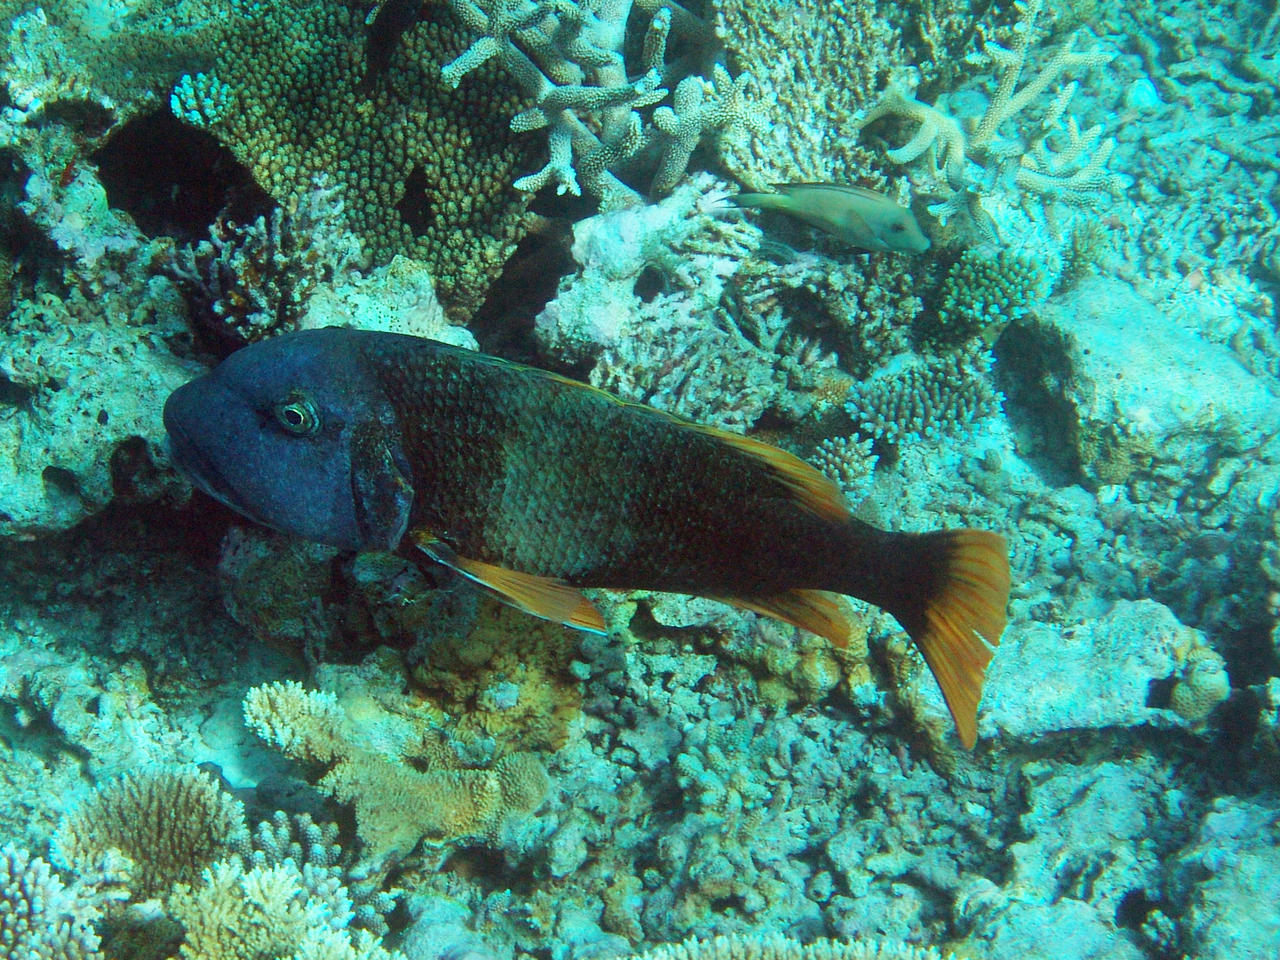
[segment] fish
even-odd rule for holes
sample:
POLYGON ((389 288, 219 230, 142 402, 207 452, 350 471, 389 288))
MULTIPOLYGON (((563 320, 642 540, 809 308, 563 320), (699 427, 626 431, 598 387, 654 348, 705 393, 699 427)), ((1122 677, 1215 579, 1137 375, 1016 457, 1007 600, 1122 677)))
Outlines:
POLYGON ((910 210, 882 193, 852 185, 829 183, 788 183, 773 185, 777 193, 741 193, 727 197, 727 201, 738 206, 780 211, 819 229, 839 240, 862 249, 877 252, 923 253, 931 244, 910 210))
POLYGON ((892 613, 913 640, 939 683, 962 742, 972 748, 984 673, 1005 625, 1011 573, 1005 539, 995 532, 967 528, 910 534, 881 530, 853 517, 835 484, 808 463, 763 441, 679 418, 547 371, 408 335, 333 327, 287 333, 243 348, 167 397, 163 417, 174 462, 205 493, 259 524, 348 551, 393 550, 444 563, 531 614, 603 634, 607 625, 584 588, 653 589, 720 599, 847 644, 853 629, 846 594, 892 613))

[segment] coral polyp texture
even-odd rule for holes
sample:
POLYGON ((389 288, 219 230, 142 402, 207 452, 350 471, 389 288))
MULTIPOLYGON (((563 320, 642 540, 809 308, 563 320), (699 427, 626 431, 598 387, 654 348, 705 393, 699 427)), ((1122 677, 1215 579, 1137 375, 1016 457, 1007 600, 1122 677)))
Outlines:
POLYGON ((248 836, 242 804, 225 794, 209 776, 187 769, 130 772, 102 787, 60 822, 54 845, 55 857, 63 866, 89 875, 103 860, 113 854, 126 858, 126 882, 133 896, 142 901, 180 882, 192 880, 203 868, 229 853, 248 836))
POLYGON ((439 71, 467 48, 466 30, 445 5, 426 4, 421 19, 404 33, 381 74, 369 66, 360 11, 339 0, 310 0, 301 4, 250 7, 220 39, 211 69, 184 78, 173 90, 172 109, 178 117, 216 136, 277 202, 288 207, 301 203, 316 183, 328 183, 342 204, 340 220, 374 264, 384 264, 400 253, 428 263, 446 307, 462 317, 474 310, 524 231, 527 194, 514 189, 511 182, 532 165, 536 142, 508 131, 507 120, 528 104, 512 77, 495 62, 477 67, 467 86, 456 90, 444 82, 439 71))
POLYGON ((293 682, 269 684, 250 690, 244 701, 245 722, 262 737, 294 759, 315 761, 330 767, 317 785, 340 802, 355 804, 357 832, 373 857, 408 854, 422 840, 438 844, 464 837, 492 840, 510 820, 531 813, 545 798, 550 786, 544 767, 533 753, 511 753, 484 769, 467 769, 446 742, 428 739, 403 740, 396 727, 373 730, 380 711, 366 704, 364 722, 351 718, 333 694, 307 690, 293 682))

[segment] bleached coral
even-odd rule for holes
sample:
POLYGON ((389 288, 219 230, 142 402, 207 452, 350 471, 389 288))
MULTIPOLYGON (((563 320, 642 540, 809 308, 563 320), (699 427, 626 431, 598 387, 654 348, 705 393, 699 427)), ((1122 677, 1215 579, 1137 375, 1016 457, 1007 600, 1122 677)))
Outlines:
POLYGON ((1002 140, 1001 127, 1019 116, 1064 74, 1105 64, 1115 55, 1097 49, 1073 50, 1074 36, 1061 45, 1034 76, 1018 86, 1038 35, 1036 25, 1044 0, 1030 0, 1017 4, 1022 13, 1011 47, 988 41, 983 51, 997 69, 999 83, 973 131, 967 131, 956 117, 915 98, 912 92, 897 82, 891 82, 880 99, 860 118, 859 130, 885 117, 901 118, 918 125, 907 143, 887 151, 888 158, 905 166, 922 159, 924 165, 913 172, 918 190, 941 198, 928 209, 943 223, 957 213, 967 213, 981 232, 994 237, 995 228, 980 199, 1008 180, 1024 192, 1081 203, 1103 191, 1118 192, 1126 181, 1105 168, 1116 142, 1102 139, 1101 125, 1081 131, 1075 119, 1065 112, 1078 85, 1070 82, 1058 91, 1037 123, 1025 126, 1014 140, 1002 140))
POLYGON ((523 132, 546 128, 549 134, 549 160, 539 171, 516 180, 517 189, 534 191, 554 182, 559 192, 580 193, 583 185, 607 210, 636 203, 640 196, 615 175, 615 170, 653 146, 658 155, 652 188, 660 194, 672 188, 682 174, 696 144, 709 133, 761 126, 761 113, 745 99, 746 75, 733 80, 722 66, 715 69, 710 79, 689 75, 679 81, 670 105, 642 114, 668 97, 667 83, 677 67, 665 61, 669 33, 705 46, 711 31, 697 16, 677 4, 634 4, 651 17, 642 40, 637 79, 630 77, 623 52, 633 0, 590 2, 539 0, 448 0, 450 7, 479 38, 440 71, 446 82, 456 87, 472 72, 492 59, 500 60, 535 103, 511 118, 512 131, 523 132))

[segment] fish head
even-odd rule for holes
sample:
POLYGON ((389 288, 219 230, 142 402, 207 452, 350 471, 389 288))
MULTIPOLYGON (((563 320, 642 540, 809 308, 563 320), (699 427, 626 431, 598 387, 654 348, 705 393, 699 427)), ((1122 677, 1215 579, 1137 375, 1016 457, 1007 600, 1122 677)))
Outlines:
POLYGON ((245 347, 203 376, 176 389, 164 404, 164 421, 173 458, 199 489, 249 518, 286 533, 349 550, 395 548, 407 528, 413 493, 411 471, 402 450, 394 412, 355 348, 356 331, 332 328, 287 334, 245 347))
POLYGON ((892 202, 888 202, 877 207, 868 220, 871 232, 884 250, 917 254, 922 253, 930 247, 930 240, 923 232, 911 210, 892 202))

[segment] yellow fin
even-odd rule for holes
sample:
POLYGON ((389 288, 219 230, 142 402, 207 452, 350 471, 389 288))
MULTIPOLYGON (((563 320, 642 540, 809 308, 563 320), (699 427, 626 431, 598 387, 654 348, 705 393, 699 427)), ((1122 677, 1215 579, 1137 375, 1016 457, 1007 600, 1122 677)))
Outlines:
POLYGON ((842 649, 847 647, 853 630, 846 603, 836 594, 819 590, 793 589, 765 597, 717 597, 713 598, 737 607, 777 619, 826 638, 835 646, 842 649))
POLYGON ((750 437, 732 433, 713 427, 687 422, 688 427, 697 432, 712 436, 754 459, 788 490, 794 502, 821 518, 839 523, 848 522, 849 509, 837 484, 812 465, 789 453, 763 441, 750 437))
POLYGON ((425 533, 415 533, 411 535, 416 545, 432 558, 451 567, 469 578, 493 591, 507 602, 532 615, 587 631, 603 634, 607 632, 604 620, 597 608, 577 589, 557 579, 524 573, 481 561, 460 557, 449 546, 425 533))
POLYGON ((569 388, 589 391, 616 405, 633 408, 646 414, 663 418, 690 430, 716 439, 753 458, 787 489, 793 501, 821 518, 841 523, 848 521, 849 509, 837 484, 811 464, 779 448, 760 440, 687 420, 674 414, 641 404, 625 401, 600 388, 553 373, 539 371, 548 379, 569 388))
POLYGON ((908 630, 935 677, 955 723, 961 743, 972 749, 977 739, 977 712, 985 671, 1006 624, 1006 611, 1011 583, 1007 544, 1003 537, 993 532, 967 529, 948 532, 941 547, 945 552, 937 586, 924 602, 923 611, 908 630))

